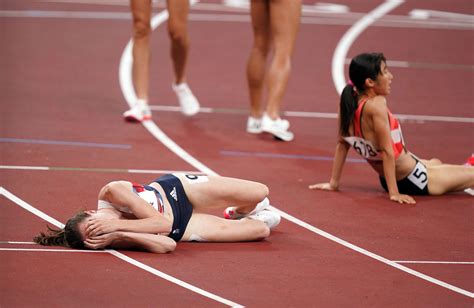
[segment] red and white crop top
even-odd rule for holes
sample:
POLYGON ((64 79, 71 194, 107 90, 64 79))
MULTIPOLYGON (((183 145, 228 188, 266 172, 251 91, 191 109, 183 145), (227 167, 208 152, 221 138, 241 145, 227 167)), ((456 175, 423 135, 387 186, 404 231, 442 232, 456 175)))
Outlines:
MULTIPOLYGON (((159 212, 163 214, 164 212, 164 204, 163 199, 160 193, 154 188, 150 186, 134 183, 132 183, 133 191, 141 198, 151 205, 155 209, 159 212)), ((98 200, 98 210, 103 209, 110 208, 119 210, 120 212, 132 214, 131 210, 127 207, 123 206, 115 206, 111 203, 107 201, 103 200, 98 200)))
MULTIPOLYGON (((367 100, 362 100, 359 104, 354 116, 353 122, 354 132, 354 136, 344 137, 344 140, 350 144, 361 156, 370 161, 377 161, 382 160, 382 158, 375 146, 368 140, 364 139, 361 128, 361 120, 362 112, 367 100)), ((405 150, 405 146, 401 129, 399 122, 395 116, 388 110, 388 115, 393 150, 396 160, 405 150)))

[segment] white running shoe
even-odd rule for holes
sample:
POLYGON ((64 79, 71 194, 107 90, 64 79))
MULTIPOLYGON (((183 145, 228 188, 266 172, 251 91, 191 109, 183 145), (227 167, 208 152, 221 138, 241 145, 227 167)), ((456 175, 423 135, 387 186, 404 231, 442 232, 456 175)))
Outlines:
POLYGON ((265 209, 253 215, 248 216, 248 219, 249 218, 262 221, 271 229, 272 229, 279 225, 279 224, 281 220, 281 216, 277 213, 268 209, 265 209))
POLYGON ((260 118, 255 118, 251 116, 249 116, 247 122, 247 126, 246 131, 249 133, 255 134, 259 134, 263 132, 261 127, 262 119, 260 118))
POLYGON ((192 92, 186 83, 182 83, 178 85, 174 84, 173 83, 172 88, 176 95, 178 99, 181 106, 181 110, 184 115, 188 116, 192 116, 198 113, 200 109, 200 105, 197 99, 192 92))
POLYGON ((265 113, 262 118, 262 128, 263 132, 266 132, 271 134, 275 137, 281 140, 288 142, 293 140, 294 136, 292 132, 288 131, 289 125, 290 127, 289 121, 279 118, 273 120, 265 113))
POLYGON ((269 200, 270 199, 266 198, 259 202, 253 210, 249 213, 245 214, 239 213, 236 211, 237 207, 227 207, 224 211, 223 215, 225 219, 239 219, 256 214, 261 211, 265 209, 270 205, 269 200))
POLYGON ((123 113, 123 116, 126 121, 133 122, 141 122, 145 120, 150 120, 151 118, 151 112, 149 106, 145 100, 139 99, 133 107, 123 113))

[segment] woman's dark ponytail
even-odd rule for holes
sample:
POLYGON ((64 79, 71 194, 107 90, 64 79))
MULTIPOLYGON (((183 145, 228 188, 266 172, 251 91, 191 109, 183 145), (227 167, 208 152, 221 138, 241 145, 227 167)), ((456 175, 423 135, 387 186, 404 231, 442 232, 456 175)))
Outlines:
POLYGON ((85 247, 82 236, 79 231, 78 224, 84 221, 84 219, 90 215, 85 212, 81 211, 73 217, 67 221, 64 229, 54 229, 48 226, 47 227, 49 231, 48 233, 41 232, 38 236, 34 237, 33 241, 40 245, 49 246, 60 246, 81 249, 85 247))
POLYGON ((355 112, 358 106, 358 93, 354 90, 354 86, 348 83, 344 88, 342 92, 340 97, 339 116, 340 121, 339 126, 339 132, 341 136, 349 136, 349 129, 354 117, 355 112))
POLYGON ((47 225, 47 227, 49 231, 48 233, 41 232, 38 236, 34 237, 33 241, 40 245, 49 246, 59 246, 68 247, 67 242, 66 244, 65 231, 62 229, 54 229, 47 225))
POLYGON ((340 99, 339 117, 340 121, 339 126, 339 132, 341 136, 349 136, 349 129, 354 117, 355 112, 358 106, 359 94, 364 93, 366 79, 376 80, 381 71, 381 63, 386 61, 385 56, 381 53, 362 53, 353 58, 349 66, 349 76, 351 83, 346 85, 341 94, 340 99))

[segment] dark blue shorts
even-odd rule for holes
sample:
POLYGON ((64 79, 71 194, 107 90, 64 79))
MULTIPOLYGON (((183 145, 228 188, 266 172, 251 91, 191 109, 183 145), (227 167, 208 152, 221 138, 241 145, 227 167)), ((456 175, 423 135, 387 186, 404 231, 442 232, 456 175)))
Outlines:
POLYGON ((172 209, 174 219, 172 229, 168 236, 176 241, 180 240, 184 234, 189 221, 191 217, 193 211, 193 207, 187 197, 181 182, 177 177, 171 174, 167 174, 155 180, 163 189, 165 191, 166 197, 170 204, 172 209))

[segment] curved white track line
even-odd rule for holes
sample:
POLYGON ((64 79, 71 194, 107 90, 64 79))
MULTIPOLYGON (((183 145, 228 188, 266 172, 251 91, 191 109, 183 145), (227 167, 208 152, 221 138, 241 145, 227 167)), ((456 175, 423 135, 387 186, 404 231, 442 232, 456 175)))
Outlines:
MULTIPOLYGON (((210 175, 218 175, 213 171, 192 156, 183 149, 171 139, 152 121, 144 121, 143 124, 148 131, 157 139, 163 143, 166 147, 198 170, 210 175)), ((133 60, 132 55, 133 40, 130 40, 124 50, 121 59, 119 69, 119 78, 120 84, 124 97, 130 108, 137 99, 132 80, 132 64, 133 60)), ((154 16, 151 21, 151 26, 154 31, 159 25, 167 20, 169 15, 167 10, 165 10, 154 16)))
POLYGON ((338 94, 340 94, 347 83, 345 79, 344 68, 345 61, 349 48, 358 36, 370 25, 396 7, 404 2, 404 0, 389 0, 384 3, 363 17, 350 28, 343 36, 339 42, 335 50, 332 61, 332 73, 333 81, 337 90, 338 94))
MULTIPOLYGON (((355 251, 393 267, 427 281, 446 288, 469 297, 474 298, 474 293, 462 289, 426 275, 394 262, 341 239, 311 225, 272 206, 271 209, 277 212, 286 219, 308 230, 355 251)), ((173 152, 181 158, 199 170, 210 175, 218 175, 218 174, 200 162, 185 151, 165 134, 152 120, 141 122, 148 131, 173 152)), ((129 41, 123 53, 120 64, 120 85, 127 103, 131 107, 136 98, 131 77, 131 69, 132 60, 131 47, 132 41, 129 41)), ((370 23, 364 22, 367 25, 374 21, 393 8, 395 4, 398 5, 404 1, 400 0, 394 0, 389 2, 390 4, 385 3, 370 13, 375 15, 367 18, 370 23)), ((168 16, 168 12, 164 11, 152 18, 152 25, 153 31, 160 24, 165 21, 168 16)), ((344 63, 345 57, 347 50, 341 49, 342 59, 342 70, 344 63)), ((362 31, 358 30, 357 35, 362 31)), ((340 55, 336 57, 339 59, 340 55)), ((345 47, 347 49, 349 45, 345 47)))

